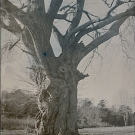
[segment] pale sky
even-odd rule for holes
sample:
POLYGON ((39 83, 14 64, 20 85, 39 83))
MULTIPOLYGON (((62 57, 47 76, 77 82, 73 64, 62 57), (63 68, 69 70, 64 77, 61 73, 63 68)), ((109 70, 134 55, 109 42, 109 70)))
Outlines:
MULTIPOLYGON (((98 49, 98 51, 102 57, 102 59, 96 53, 91 64, 87 68, 85 72, 84 71, 87 65, 87 63, 90 59, 91 53, 83 59, 78 67, 80 71, 90 75, 90 76, 79 82, 78 89, 78 98, 93 98, 96 105, 99 101, 99 100, 104 99, 108 101, 109 105, 115 104, 116 103, 115 99, 115 95, 118 91, 123 90, 128 90, 132 97, 134 95, 135 85, 135 47, 134 45, 135 41, 134 34, 130 35, 129 35, 128 31, 126 36, 128 43, 125 43, 126 48, 123 48, 121 44, 120 37, 118 36, 113 38, 102 45, 98 49), (134 60, 128 59, 126 53, 128 54, 128 56, 133 58, 134 60), (122 51, 124 49, 126 52, 122 51)), ((17 48, 10 52, 6 51, 2 57, 2 71, 1 75, 2 81, 2 90, 7 90, 9 91, 13 89, 26 89, 31 91, 35 91, 34 87, 23 81, 31 81, 28 76, 28 69, 25 68, 28 67, 32 64, 32 61, 28 58, 26 54, 22 52, 17 48)), ((102 17, 106 9, 101 3, 97 5, 96 2, 97 0, 94 1, 92 6, 91 2, 87 0, 86 3, 85 9, 91 12, 98 14, 100 13, 102 17), (94 6, 96 4, 96 5, 96 11, 94 6), (102 8, 102 13, 101 11, 102 8)), ((15 41, 16 38, 8 32, 2 29, 2 47, 8 43, 8 42, 15 41)), ((57 41, 52 34, 51 42, 56 56, 57 56, 61 53, 61 49, 60 49, 57 41)), ((60 29, 62 33, 64 33, 68 24, 64 22, 60 22, 56 19, 55 25, 60 29)), ((89 43, 90 39, 87 37, 83 38, 84 43, 89 43)), ((80 23, 87 21, 83 15, 83 21, 80 23)), ((129 28, 129 31, 132 31, 132 28, 129 28)), ((20 41, 21 47, 23 47, 23 45, 20 41)), ((123 26, 121 29, 126 27, 123 26)), ((125 26, 127 23, 125 21, 125 26)))

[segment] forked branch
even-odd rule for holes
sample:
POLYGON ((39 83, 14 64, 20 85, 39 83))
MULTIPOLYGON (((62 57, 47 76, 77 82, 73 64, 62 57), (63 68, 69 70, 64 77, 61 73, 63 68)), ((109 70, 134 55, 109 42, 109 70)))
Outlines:
POLYGON ((85 0, 77 0, 76 9, 76 11, 73 18, 71 25, 69 27, 68 32, 72 31, 72 30, 78 26, 82 17, 83 10, 84 6, 85 0))
POLYGON ((119 29, 120 27, 128 17, 123 17, 125 18, 122 18, 115 22, 106 33, 99 37, 94 40, 89 44, 81 51, 81 55, 79 56, 77 64, 79 64, 80 61, 89 53, 94 49, 96 48, 103 43, 107 41, 113 37, 119 34, 119 29))
POLYGON ((95 30, 97 30, 104 27, 104 26, 108 26, 106 25, 110 24, 115 21, 120 19, 120 18, 132 16, 135 16, 135 6, 133 6, 133 7, 124 12, 114 16, 105 20, 101 22, 96 25, 94 26, 96 27, 91 27, 87 28, 88 26, 93 24, 94 23, 99 22, 97 21, 99 20, 95 21, 91 22, 93 21, 89 22, 85 23, 85 24, 80 26, 72 31, 72 33, 74 33, 79 32, 76 37, 75 42, 76 44, 80 39, 80 38, 86 34, 87 34, 95 30))

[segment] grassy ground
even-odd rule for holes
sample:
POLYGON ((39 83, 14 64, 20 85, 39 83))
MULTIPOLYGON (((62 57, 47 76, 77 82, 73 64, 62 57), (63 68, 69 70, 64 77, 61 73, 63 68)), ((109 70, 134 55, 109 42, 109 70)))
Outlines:
POLYGON ((96 133, 92 134, 94 133, 91 133, 87 134, 79 134, 82 135, 135 135, 134 133, 96 133))
POLYGON ((34 130, 35 132, 35 119, 33 118, 28 117, 26 118, 21 119, 15 118, 10 118, 4 117, 3 121, 2 122, 2 130, 1 134, 4 135, 35 135, 34 130))
POLYGON ((29 133, 25 130, 3 130, 1 133, 1 135, 37 135, 34 133, 29 133))
POLYGON ((109 127, 95 128, 89 128, 79 129, 79 133, 82 135, 135 135, 135 127, 134 126, 131 126, 127 127, 109 127))
MULTIPOLYGON (((20 130, 16 131, 11 131, 7 130, 9 131, 5 131, 0 134, 3 135, 37 135, 34 133, 26 133, 23 131, 18 131, 20 130)), ((92 134, 94 133, 84 134, 79 134, 82 135, 135 135, 135 133, 133 132, 131 133, 96 133, 92 134)))
MULTIPOLYGON (((7 118, 5 117, 2 125, 3 129, 2 135, 35 135, 34 129, 34 125, 35 121, 34 118, 29 118, 31 117, 21 119, 7 118)), ((135 135, 135 128, 134 126, 131 126, 127 127, 110 127, 94 128, 89 128, 79 129, 79 133, 82 135, 135 135)))
POLYGON ((7 118, 5 117, 2 123, 2 129, 11 130, 21 130, 30 129, 34 129, 35 123, 35 122, 34 118, 29 118, 31 117, 21 119, 13 118, 7 118))
MULTIPOLYGON (((79 130, 80 134, 83 135, 135 135, 134 126, 130 126, 132 127, 111 127, 99 128, 83 129, 79 130)), ((4 130, 2 133, 2 135, 37 135, 34 133, 28 133, 24 130, 4 130)))

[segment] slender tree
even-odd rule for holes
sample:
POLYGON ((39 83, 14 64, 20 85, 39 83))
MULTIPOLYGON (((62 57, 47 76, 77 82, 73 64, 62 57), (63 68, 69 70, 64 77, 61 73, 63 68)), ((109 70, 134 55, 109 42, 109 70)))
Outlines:
POLYGON ((128 3, 135 2, 131 0, 127 1, 116 0, 112 0, 112 3, 108 4, 108 0, 102 0, 109 8, 109 10, 104 18, 96 17, 93 20, 90 13, 84 10, 85 0, 76 0, 75 4, 71 4, 61 7, 63 0, 50 0, 49 10, 45 9, 46 0, 28 0, 27 4, 22 4, 22 7, 18 7, 14 5, 11 1, 7 0, 1 0, 0 4, 1 6, 1 27, 9 31, 18 37, 18 41, 12 45, 10 45, 9 50, 13 48, 19 40, 22 40, 28 51, 24 51, 31 55, 36 62, 37 66, 33 68, 35 75, 35 81, 37 85, 38 91, 38 102, 39 112, 36 117, 37 121, 36 127, 38 135, 78 135, 77 124, 77 86, 78 82, 88 76, 81 73, 76 69, 81 60, 89 53, 96 49, 100 45, 111 38, 119 34, 119 29, 126 19, 131 16, 135 16, 135 7, 134 5, 129 8, 125 11, 118 14, 113 14, 114 10, 118 8, 122 5, 128 3), (52 29, 58 39, 62 52, 59 57, 55 57, 50 41, 52 29), (70 23, 69 27, 64 35, 62 35, 58 28, 54 24, 54 19, 58 19, 67 21, 70 23), (81 42, 81 38, 85 35, 89 35, 92 39, 92 42, 87 45, 85 45, 81 42), (89 20, 83 24, 80 24, 81 19, 83 14, 87 16, 89 20), (47 75, 50 81, 50 85, 48 87, 44 87, 44 81, 47 75), (111 27, 103 33, 99 33, 98 31, 108 25, 111 27), (73 15, 72 19, 68 20, 71 13, 73 15), (64 14, 59 14, 59 11, 64 11, 64 14), (95 33, 95 37, 91 36, 91 33, 95 33))
POLYGON ((122 114, 122 116, 124 120, 125 126, 129 125, 128 124, 129 119, 129 115, 131 115, 132 111, 132 110, 129 106, 121 105, 118 112, 121 116, 122 114))

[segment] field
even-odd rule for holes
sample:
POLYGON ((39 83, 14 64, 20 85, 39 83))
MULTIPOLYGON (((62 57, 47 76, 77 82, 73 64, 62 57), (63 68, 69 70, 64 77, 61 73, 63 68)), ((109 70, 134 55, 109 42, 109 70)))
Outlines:
POLYGON ((34 133, 29 133, 25 130, 5 130, 1 132, 1 135, 37 135, 34 133))
POLYGON ((3 129, 12 130, 20 130, 29 129, 27 128, 32 129, 33 129, 35 125, 34 126, 35 120, 34 118, 26 118, 22 119, 8 118, 5 117, 2 123, 2 125, 3 129))
MULTIPOLYGON (((134 126, 130 126, 132 127, 113 127, 97 128, 91 128, 79 129, 80 135, 135 135, 135 133, 134 126)), ((4 130, 2 133, 2 135, 37 135, 34 133, 28 133, 27 131, 23 130, 4 130)))
POLYGON ((109 127, 95 128, 91 128, 79 129, 79 133, 82 135, 135 135, 135 127, 134 126, 131 126, 127 127, 109 127))

